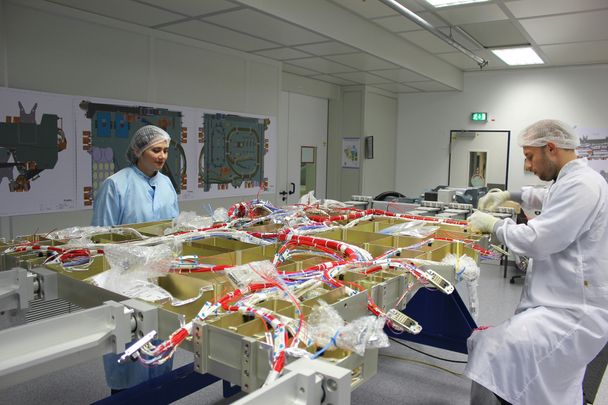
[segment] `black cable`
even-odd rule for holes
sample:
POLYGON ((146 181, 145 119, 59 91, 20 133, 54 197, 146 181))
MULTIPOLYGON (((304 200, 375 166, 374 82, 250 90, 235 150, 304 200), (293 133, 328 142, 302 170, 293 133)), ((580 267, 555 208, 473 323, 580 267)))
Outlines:
POLYGON ((469 362, 467 361, 461 361, 442 358, 425 352, 421 351, 410 346, 394 338, 390 337, 389 338, 390 340, 401 345, 406 347, 419 353, 436 359, 448 362, 455 363, 465 364, 469 362))

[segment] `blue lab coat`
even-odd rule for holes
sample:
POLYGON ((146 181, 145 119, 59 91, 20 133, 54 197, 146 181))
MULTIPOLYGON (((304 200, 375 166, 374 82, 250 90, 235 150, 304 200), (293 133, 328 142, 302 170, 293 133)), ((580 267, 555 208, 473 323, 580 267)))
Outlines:
POLYGON ((168 177, 159 172, 153 177, 147 176, 135 166, 132 165, 123 169, 106 179, 96 193, 94 201, 94 208, 92 226, 108 226, 173 219, 178 216, 179 210, 176 191, 168 177))

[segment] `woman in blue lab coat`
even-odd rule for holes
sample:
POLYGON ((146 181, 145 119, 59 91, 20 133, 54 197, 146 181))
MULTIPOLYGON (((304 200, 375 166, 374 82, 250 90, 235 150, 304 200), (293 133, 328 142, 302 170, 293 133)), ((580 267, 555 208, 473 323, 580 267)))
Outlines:
MULTIPOLYGON (((127 158, 132 164, 107 178, 95 195, 92 226, 109 226, 172 219, 178 216, 179 212, 176 192, 169 178, 160 172, 167 159, 170 139, 169 133, 151 124, 138 129, 131 139, 127 152, 127 158)), ((106 374, 106 380, 113 393, 136 385, 170 371, 172 366, 172 360, 159 367, 146 367, 136 362, 121 364, 117 363, 119 355, 109 354, 104 356, 104 366, 106 374)))
POLYGON ((160 172, 167 159, 170 139, 169 133, 153 125, 147 125, 136 131, 132 138, 126 155, 132 164, 107 178, 95 195, 92 225, 97 226, 107 226, 173 219, 179 214, 179 210, 176 192, 169 178, 160 172))

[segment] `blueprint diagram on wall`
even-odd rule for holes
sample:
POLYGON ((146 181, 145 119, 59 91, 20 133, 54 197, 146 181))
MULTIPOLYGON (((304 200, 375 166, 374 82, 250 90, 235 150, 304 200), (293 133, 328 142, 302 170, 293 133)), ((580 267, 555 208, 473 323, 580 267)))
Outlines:
POLYGON ((229 185, 238 188, 242 185, 246 188, 268 188, 268 179, 264 177, 264 158, 268 148, 268 142, 265 137, 265 132, 271 120, 223 114, 204 114, 204 131, 199 138, 199 142, 203 144, 199 159, 199 186, 208 192, 212 184, 217 184, 219 189, 224 189, 229 185))
POLYGON ((73 111, 68 98, 57 98, 46 93, 0 88, 0 116, 4 118, 0 125, 0 200, 0 215, 7 215, 54 211, 74 208, 76 203, 74 184, 74 136, 73 111))

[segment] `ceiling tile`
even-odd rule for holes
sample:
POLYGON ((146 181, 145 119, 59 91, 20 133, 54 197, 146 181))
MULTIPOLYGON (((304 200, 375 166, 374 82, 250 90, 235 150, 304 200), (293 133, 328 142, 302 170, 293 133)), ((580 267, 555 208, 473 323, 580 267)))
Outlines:
POLYGON ((311 56, 309 54, 290 48, 278 48, 276 49, 271 49, 267 50, 257 51, 254 53, 270 58, 280 60, 284 60, 300 58, 311 56))
POLYGON ((294 65, 295 65, 309 69, 315 70, 320 73, 324 73, 328 74, 335 73, 348 72, 352 72, 356 70, 354 69, 329 60, 318 57, 311 57, 313 58, 296 59, 289 62, 294 65))
POLYGON ((456 90, 439 82, 433 81, 427 81, 421 82, 411 83, 408 85, 416 89, 427 92, 442 91, 452 91, 456 90))
POLYGON ((457 25, 475 23, 491 21, 504 20, 508 18, 497 4, 480 4, 450 9, 443 9, 436 12, 453 25, 457 25))
POLYGON ((511 21, 496 21, 492 22, 471 24, 462 25, 461 28, 467 33, 487 48, 513 45, 528 44, 528 40, 511 21))
POLYGON ((592 42, 586 42, 567 44, 547 45, 540 48, 552 64, 580 64, 603 63, 608 63, 608 41, 594 41, 592 42))
POLYGON ((261 49, 277 47, 272 43, 256 38, 255 38, 220 27, 197 20, 186 21, 186 22, 168 25, 161 28, 162 30, 209 42, 227 47, 244 51, 251 51, 261 49))
POLYGON ((383 70, 373 71, 374 74, 388 79, 397 82, 399 82, 406 83, 404 82, 422 81, 428 80, 428 78, 419 74, 418 74, 406 69, 390 69, 388 70, 383 70))
POLYGON ((149 27, 177 20, 183 19, 182 15, 177 14, 166 11, 147 5, 131 1, 119 0, 106 0, 102 1, 92 0, 50 0, 51 2, 68 6, 89 12, 149 27))
POLYGON ((295 47, 297 49, 314 54, 320 56, 328 55, 333 54, 338 54, 356 52, 357 49, 347 45, 338 42, 330 41, 328 42, 318 43, 314 44, 302 45, 295 47))
POLYGON ((401 15, 397 15, 395 16, 385 17, 372 20, 372 21, 386 29, 393 32, 402 32, 415 30, 419 30, 420 26, 414 22, 405 17, 401 15))
POLYGON ((310 77, 312 78, 338 85, 351 85, 356 84, 358 83, 352 81, 337 77, 329 75, 316 75, 310 77))
POLYGON ((172 0, 168 2, 165 0, 138 0, 139 2, 154 5, 165 9, 169 9, 182 14, 193 17, 217 12, 235 8, 239 6, 224 0, 206 0, 202 1, 198 0, 172 0))
POLYGON ((373 18, 392 15, 397 13, 389 7, 376 0, 365 1, 355 0, 331 0, 335 3, 345 8, 366 18, 373 18))
POLYGON ((359 83, 364 84, 371 84, 386 83, 389 81, 385 78, 381 77, 365 72, 352 72, 348 73, 342 73, 334 75, 339 77, 359 83))
POLYGON ((320 42, 326 40, 327 38, 310 31, 288 23, 284 21, 250 9, 243 9, 235 11, 219 14, 204 19, 205 21, 224 26, 234 30, 289 46, 313 42, 320 42))
MULTIPOLYGON (((397 2, 401 4, 408 9, 413 12, 418 12, 423 11, 426 9, 422 6, 421 6, 417 0, 396 0, 397 2)), ((423 3, 427 3, 424 0, 423 3)))
POLYGON ((419 30, 421 31, 416 31, 401 33, 399 35, 422 48, 428 52, 433 53, 444 53, 452 51, 455 49, 452 46, 441 40, 434 35, 429 32, 424 30, 419 30))
POLYGON ((303 76, 308 76, 317 75, 320 73, 319 72, 312 70, 300 67, 301 66, 295 66, 287 63, 283 63, 282 68, 283 71, 303 76))
POLYGON ((523 27, 537 44, 556 44, 562 42, 578 42, 600 40, 604 40, 608 39, 608 9, 606 10, 566 15, 543 17, 520 20, 523 27))
POLYGON ((354 54, 349 54, 326 56, 326 58, 352 67, 361 70, 371 70, 386 69, 397 68, 399 66, 366 53, 352 53, 354 54))
POLYGON ((430 12, 418 12, 420 13, 416 13, 416 14, 434 27, 439 27, 449 25, 440 15, 430 12))
MULTIPOLYGON (((459 52, 451 52, 453 53, 439 54, 436 56, 457 67, 463 70, 472 71, 480 71, 479 64, 464 54, 459 52)), ((488 61, 488 65, 483 70, 488 70, 507 67, 507 65, 488 51, 474 52, 488 61)))
POLYGON ((401 84, 393 83, 395 84, 381 84, 373 85, 373 87, 379 88, 385 90, 394 92, 399 93, 415 93, 420 92, 420 91, 411 87, 401 84))
POLYGON ((608 7, 606 0, 551 0, 519 0, 515 1, 505 2, 506 7, 511 11, 516 18, 522 18, 576 12, 599 9, 608 7))

